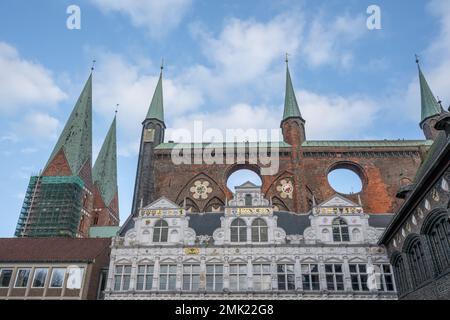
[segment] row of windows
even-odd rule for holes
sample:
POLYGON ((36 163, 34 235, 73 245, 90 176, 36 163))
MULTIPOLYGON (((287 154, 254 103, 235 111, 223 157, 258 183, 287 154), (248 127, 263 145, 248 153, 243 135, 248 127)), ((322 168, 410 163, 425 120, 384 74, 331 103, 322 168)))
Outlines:
MULTIPOLYGON (((15 277, 14 284, 14 288, 27 288, 30 282, 32 288, 45 288, 48 277, 50 276, 48 287, 51 288, 63 288, 64 280, 67 274, 68 278, 66 286, 71 289, 81 289, 81 281, 83 278, 84 268, 73 267, 65 268, 51 268, 51 274, 49 275, 49 268, 44 267, 34 268, 34 272, 32 276, 32 268, 18 268, 15 277)), ((9 288, 13 277, 14 269, 10 268, 0 268, 0 288, 9 288)))
MULTIPOLYGON (((242 219, 238 218, 233 220, 230 227, 230 242, 247 242, 247 223, 242 219)), ((260 218, 256 218, 251 225, 251 242, 268 242, 268 227, 266 222, 260 218)), ((333 241, 338 242, 346 242, 350 241, 348 226, 344 219, 340 218, 333 219, 332 225, 333 241)), ((168 241, 168 223, 163 220, 158 220, 155 224, 153 234, 153 242, 158 243, 163 243, 168 241)))
POLYGON ((393 264, 398 284, 400 294, 405 293, 414 288, 418 287, 434 275, 438 275, 442 273, 450 267, 450 219, 447 213, 439 213, 430 225, 425 231, 424 237, 412 236, 413 240, 409 241, 403 254, 397 254, 393 260, 393 264), (433 265, 427 263, 427 256, 429 256, 433 265))
MULTIPOLYGON (((284 291, 296 289, 296 276, 294 264, 277 264, 275 277, 277 285, 273 289, 271 264, 252 264, 253 288, 256 292, 275 289, 284 291)), ((365 264, 349 264, 349 268, 352 288, 355 291, 369 291, 369 288, 376 288, 380 291, 395 291, 393 275, 389 264, 375 265, 375 277, 369 277, 368 271, 365 264)), ((137 272, 135 289, 139 291, 156 289, 164 291, 171 290, 176 290, 177 264, 160 264, 159 281, 156 288, 153 288, 154 265, 137 265, 137 272)), ((251 286, 248 282, 248 264, 229 264, 229 290, 234 291, 241 291, 246 290, 251 286)), ((182 291, 196 291, 200 289, 202 272, 199 264, 184 264, 182 271, 182 291)), ((325 271, 324 278, 326 282, 326 289, 330 291, 344 291, 344 273, 342 264, 325 264, 325 271)), ((306 291, 321 290, 319 264, 301 264, 302 289, 306 291)), ((223 291, 224 268, 222 264, 206 264, 205 282, 206 291, 223 291)), ((114 275, 114 291, 126 291, 131 289, 131 265, 116 265, 114 275)))

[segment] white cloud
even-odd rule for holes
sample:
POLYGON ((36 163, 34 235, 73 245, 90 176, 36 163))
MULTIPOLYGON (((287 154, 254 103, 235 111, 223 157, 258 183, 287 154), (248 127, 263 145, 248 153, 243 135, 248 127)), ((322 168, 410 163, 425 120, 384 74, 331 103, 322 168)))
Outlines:
POLYGON ((129 17, 134 26, 141 27, 146 29, 152 37, 158 38, 163 36, 170 31, 179 25, 185 15, 192 4, 192 0, 91 0, 92 3, 105 12, 119 12, 129 17))
POLYGON ((329 24, 327 19, 316 17, 309 26, 302 45, 302 52, 305 56, 309 65, 313 67, 329 64, 333 64, 348 68, 352 62, 353 56, 351 52, 348 48, 350 44, 360 38, 367 30, 364 17, 360 16, 355 17, 345 16, 339 16, 329 24))
POLYGON ((60 126, 59 120, 49 115, 44 113, 37 112, 26 115, 23 120, 19 123, 14 124, 15 131, 20 133, 20 136, 25 136, 29 138, 36 139, 44 139, 53 140, 57 138, 58 130, 60 126))
POLYGON ((353 139, 364 136, 368 127, 372 125, 377 113, 379 110, 375 102, 370 99, 365 97, 353 96, 346 97, 340 96, 330 96, 322 95, 306 91, 298 91, 297 96, 301 101, 301 109, 302 115, 306 120, 306 132, 308 139, 353 139))
POLYGON ((5 113, 11 113, 24 106, 49 105, 53 105, 66 98, 65 93, 54 83, 51 72, 36 62, 26 60, 20 57, 18 51, 10 45, 4 42, 0 42, 0 79, 0 112, 5 113))

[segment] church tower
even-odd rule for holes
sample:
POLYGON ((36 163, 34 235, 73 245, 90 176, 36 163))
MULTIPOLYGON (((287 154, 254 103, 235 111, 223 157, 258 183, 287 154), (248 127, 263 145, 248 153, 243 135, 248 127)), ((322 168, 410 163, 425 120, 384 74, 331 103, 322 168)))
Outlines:
POLYGON ((42 173, 38 176, 31 177, 17 225, 15 235, 19 237, 87 237, 93 206, 92 155, 92 73, 91 73, 61 134, 42 173))
POLYGON ((154 188, 155 183, 154 178, 154 148, 164 141, 164 135, 166 127, 164 121, 163 97, 162 80, 162 75, 163 67, 162 67, 157 85, 145 119, 142 124, 142 129, 140 146, 134 192, 132 208, 132 214, 136 214, 141 204, 144 206, 155 200, 154 197, 155 193, 154 188))
POLYGON ((107 134, 93 168, 94 196, 94 209, 92 223, 93 226, 119 226, 118 192, 117 179, 117 154, 116 131, 116 116, 115 116, 107 134))
POLYGON ((288 64, 288 60, 286 58, 286 79, 285 98, 283 118, 281 122, 281 127, 283 136, 283 140, 291 145, 295 148, 297 148, 306 140, 305 129, 305 121, 302 117, 297 101, 291 78, 288 64))
POLYGON ((418 66, 420 87, 421 99, 421 118, 420 127, 423 131, 426 139, 430 140, 434 140, 438 135, 438 131, 434 127, 440 114, 444 111, 432 92, 423 74, 418 60, 416 60, 418 66))

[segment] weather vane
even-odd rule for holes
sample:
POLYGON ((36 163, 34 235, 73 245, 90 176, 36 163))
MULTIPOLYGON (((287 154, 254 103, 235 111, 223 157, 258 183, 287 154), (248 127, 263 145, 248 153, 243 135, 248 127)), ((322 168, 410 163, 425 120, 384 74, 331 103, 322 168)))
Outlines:
POLYGON ((116 114, 117 114, 119 105, 120 104, 116 104, 115 113, 116 114))
POLYGON ((420 63, 420 59, 419 55, 415 54, 416 63, 419 64, 420 63))
POLYGON ((164 68, 164 58, 162 58, 161 62, 161 66, 160 67, 162 71, 164 68))
POLYGON ((289 60, 288 61, 289 55, 286 51, 285 56, 285 60, 286 64, 287 64, 289 60))
POLYGON ((95 65, 96 61, 95 58, 92 62, 91 72, 92 70, 93 72, 95 65))

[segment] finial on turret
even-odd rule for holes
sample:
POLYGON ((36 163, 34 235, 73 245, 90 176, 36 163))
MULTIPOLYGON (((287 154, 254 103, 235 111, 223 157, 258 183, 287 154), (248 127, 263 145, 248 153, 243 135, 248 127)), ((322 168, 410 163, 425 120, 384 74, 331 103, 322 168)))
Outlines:
POLYGON ((161 72, 164 68, 164 58, 162 58, 161 63, 161 67, 160 65, 161 72))
POLYGON ((415 54, 415 60, 416 64, 420 66, 420 59, 419 55, 415 54))
POLYGON ((286 51, 285 56, 285 61, 286 65, 288 65, 289 59, 289 55, 286 51))
POLYGON ((96 59, 92 60, 91 72, 94 71, 95 67, 96 60, 94 60, 96 59))
POLYGON ((119 104, 116 104, 115 113, 115 115, 117 115, 119 104))

